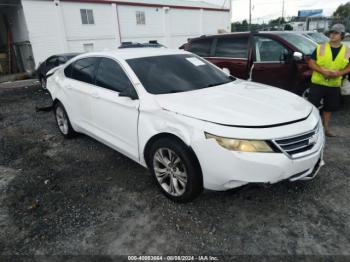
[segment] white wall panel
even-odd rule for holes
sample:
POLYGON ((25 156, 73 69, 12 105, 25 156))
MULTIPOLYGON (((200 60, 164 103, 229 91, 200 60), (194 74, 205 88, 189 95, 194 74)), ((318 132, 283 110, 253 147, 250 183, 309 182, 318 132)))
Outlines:
POLYGON ((30 40, 36 65, 46 59, 48 56, 59 53, 64 52, 64 46, 60 28, 58 15, 57 8, 53 2, 47 1, 23 0, 22 4, 30 40))
MULTIPOLYGON (((171 48, 177 48, 191 38, 206 34, 216 34, 220 28, 229 31, 229 12, 169 8, 120 5, 108 3, 61 2, 57 7, 53 1, 33 0, 22 0, 25 20, 29 34, 29 39, 32 45, 36 64, 51 55, 65 52, 84 51, 84 44, 93 44, 95 51, 107 49, 114 50, 120 45, 120 37, 122 41, 147 42, 152 39, 171 48), (95 23, 91 25, 82 25, 80 9, 92 9, 95 23), (139 26, 136 22, 136 11, 144 11, 146 24, 139 26), (119 16, 119 29, 117 16, 119 16)), ((17 30, 18 39, 25 35, 25 25, 17 30)), ((23 15, 18 12, 19 17, 23 15)))
POLYGON ((125 6, 117 5, 121 30, 121 35, 124 42, 124 39, 136 38, 155 37, 163 37, 164 33, 163 20, 163 8, 156 8, 137 6, 125 6), (144 25, 140 25, 136 24, 136 11, 141 11, 145 12, 145 21, 146 21, 144 25))
POLYGON ((169 28, 171 36, 177 36, 196 35, 200 34, 201 12, 200 10, 196 10, 174 9, 170 9, 167 15, 169 15, 170 19, 170 28, 169 28))
POLYGON ((199 36, 198 34, 196 35, 180 36, 172 36, 171 38, 170 45, 167 47, 172 48, 178 49, 182 44, 187 43, 187 39, 190 38, 196 37, 199 36))
POLYGON ((115 38, 115 21, 113 21, 113 10, 111 4, 98 4, 78 2, 61 2, 63 20, 66 34, 67 40, 99 39, 106 39, 115 38), (80 9, 89 9, 93 10, 94 24, 82 24, 80 9))
POLYGON ((204 10, 203 13, 203 34, 217 34, 219 29, 223 29, 227 31, 228 32, 230 32, 230 23, 229 12, 212 11, 204 10))
POLYGON ((93 51, 113 50, 116 50, 119 46, 119 42, 116 42, 115 39, 96 39, 94 40, 81 40, 69 41, 67 42, 69 51, 72 52, 84 52, 84 44, 93 44, 93 51))

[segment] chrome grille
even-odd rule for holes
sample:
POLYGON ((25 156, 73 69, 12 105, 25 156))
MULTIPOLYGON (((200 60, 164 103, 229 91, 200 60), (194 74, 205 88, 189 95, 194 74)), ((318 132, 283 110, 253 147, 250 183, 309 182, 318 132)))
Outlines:
POLYGON ((284 138, 282 139, 277 139, 274 141, 282 151, 283 151, 289 155, 292 156, 311 150, 313 148, 317 141, 318 137, 317 137, 319 129, 319 125, 317 125, 314 129, 310 131, 296 136, 284 138))

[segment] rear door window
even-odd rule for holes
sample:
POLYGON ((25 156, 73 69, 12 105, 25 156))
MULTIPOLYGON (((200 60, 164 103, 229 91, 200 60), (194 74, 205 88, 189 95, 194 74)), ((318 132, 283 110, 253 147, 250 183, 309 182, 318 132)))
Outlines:
POLYGON ((211 38, 204 38, 206 39, 193 40, 188 51, 189 51, 200 56, 205 56, 203 57, 210 56, 213 39, 211 38))
POLYGON ((131 82, 122 68, 117 62, 111 59, 106 58, 102 58, 96 75, 96 85, 104 88, 118 92, 120 92, 132 86, 131 82))
POLYGON ((55 67, 58 66, 58 57, 56 56, 52 57, 51 57, 47 60, 46 64, 47 68, 49 68, 50 69, 55 67))
POLYGON ((90 57, 89 58, 85 58, 78 60, 77 61, 73 63, 65 69, 65 74, 66 76, 76 80, 91 84, 94 84, 95 76, 95 71, 98 65, 100 58, 90 57))
POLYGON ((218 37, 217 42, 215 50, 215 56, 218 57, 241 58, 245 60, 248 56, 248 37, 218 37))

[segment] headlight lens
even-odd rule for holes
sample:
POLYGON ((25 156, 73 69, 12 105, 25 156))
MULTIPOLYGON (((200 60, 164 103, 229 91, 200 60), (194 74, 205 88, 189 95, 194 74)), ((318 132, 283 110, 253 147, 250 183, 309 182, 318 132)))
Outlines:
POLYGON ((232 151, 251 152, 274 152, 274 150, 270 147, 266 141, 260 140, 247 140, 228 138, 216 136, 208 133, 205 133, 206 138, 209 139, 215 139, 218 144, 223 147, 227 149, 232 151))

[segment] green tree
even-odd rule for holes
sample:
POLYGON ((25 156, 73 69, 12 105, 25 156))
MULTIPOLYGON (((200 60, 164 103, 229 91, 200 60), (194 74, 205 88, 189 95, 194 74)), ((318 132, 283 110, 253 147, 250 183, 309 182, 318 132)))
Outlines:
POLYGON ((345 25, 346 29, 346 31, 350 32, 350 2, 345 3, 347 4, 342 4, 338 6, 338 7, 333 14, 332 20, 332 24, 341 23, 345 25))
POLYGON ((237 32, 248 31, 249 29, 248 23, 247 20, 243 20, 242 22, 235 22, 231 24, 231 31, 233 32, 237 32))
POLYGON ((284 30, 289 31, 293 31, 293 27, 289 24, 285 24, 284 29, 284 30))
POLYGON ((278 17, 278 18, 271 20, 270 20, 268 24, 270 25, 268 26, 278 26, 282 24, 286 23, 285 19, 281 17, 278 17))

